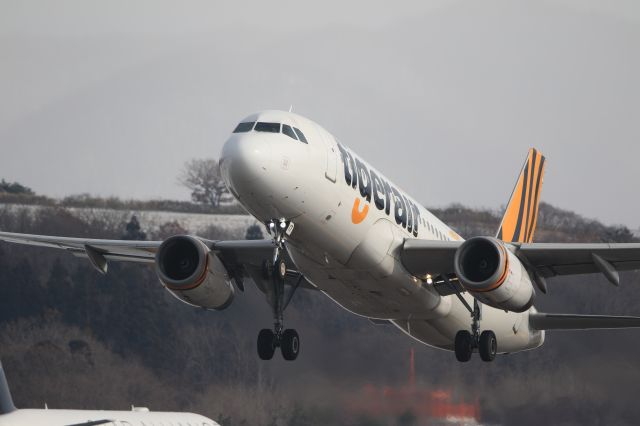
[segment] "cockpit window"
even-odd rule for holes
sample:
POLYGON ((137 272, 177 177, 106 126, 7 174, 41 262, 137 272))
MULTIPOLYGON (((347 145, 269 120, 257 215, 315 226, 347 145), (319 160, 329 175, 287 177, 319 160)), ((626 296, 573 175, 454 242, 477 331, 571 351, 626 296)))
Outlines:
POLYGON ((295 134, 293 130, 290 125, 283 124, 282 131, 282 133, 292 138, 297 140, 298 139, 295 134))
POLYGON ((295 133, 297 134, 298 138, 300 141, 308 144, 308 142, 303 133, 299 129, 294 127, 295 133))
POLYGON ((254 130, 257 131, 261 132, 280 133, 280 123, 258 122, 257 122, 254 130))
POLYGON ((233 132, 234 133, 241 133, 248 132, 252 130, 255 123, 256 122, 242 122, 237 125, 237 126, 233 132))
POLYGON ((308 145, 308 142, 303 132, 299 129, 286 124, 270 122, 240 122, 234 130, 233 133, 244 133, 252 131, 275 133, 282 133, 293 139, 298 140, 308 145))

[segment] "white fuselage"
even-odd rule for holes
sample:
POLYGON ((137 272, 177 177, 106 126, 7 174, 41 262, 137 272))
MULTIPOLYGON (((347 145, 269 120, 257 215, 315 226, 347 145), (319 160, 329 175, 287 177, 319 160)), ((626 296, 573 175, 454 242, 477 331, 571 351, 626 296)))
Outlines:
MULTIPOLYGON (((399 251, 405 239, 412 238, 435 240, 461 240, 460 236, 316 123, 296 114, 279 111, 265 111, 245 118, 242 122, 284 123, 301 130, 309 143, 305 143, 280 133, 253 131, 232 134, 224 146, 221 158, 222 173, 232 193, 249 212, 263 223, 271 219, 288 219, 296 225, 288 240, 287 248, 298 269, 315 285, 337 303, 353 313, 370 318, 387 319, 414 338, 429 345, 452 350, 456 331, 471 328, 470 314, 456 296, 441 296, 421 278, 413 277, 401 264, 399 251)), ((483 305, 481 324, 483 329, 493 329, 497 337, 499 353, 512 352, 538 347, 544 342, 544 332, 529 330, 528 313, 505 312, 483 305)), ((464 295, 470 303, 473 297, 464 295)))
POLYGON ((178 412, 121 411, 83 410, 36 409, 19 409, 7 414, 0 415, 0 426, 64 426, 109 420, 111 422, 101 423, 107 426, 166 426, 170 425, 197 426, 219 426, 216 422, 198 414, 178 412))

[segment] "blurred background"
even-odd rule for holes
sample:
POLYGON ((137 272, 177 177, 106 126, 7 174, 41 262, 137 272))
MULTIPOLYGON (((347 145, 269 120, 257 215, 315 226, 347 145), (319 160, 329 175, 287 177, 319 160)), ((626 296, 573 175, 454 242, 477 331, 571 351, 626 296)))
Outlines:
MULTIPOLYGON (((157 239, 185 231, 216 239, 258 237, 263 230, 228 198, 212 204, 187 183, 195 161, 215 160, 228 134, 242 117, 261 109, 290 109, 318 122, 465 236, 493 233, 528 148, 535 145, 549 158, 537 241, 636 241, 640 203, 634 195, 640 175, 637 163, 640 129, 640 7, 635 1, 510 1, 345 2, 80 1, 3 1, 0 5, 0 183, 0 230, 104 238, 157 239)), ((161 288, 151 268, 113 264, 107 277, 96 274, 88 263, 62 253, 4 245, 0 246, 0 353, 19 407, 125 408, 132 404, 149 406, 153 410, 192 410, 211 417, 225 425, 406 424, 474 423, 493 424, 635 424, 640 413, 634 398, 639 388, 637 331, 549 333, 544 348, 484 364, 477 360, 460 366, 451 354, 419 345, 391 326, 377 326, 345 312, 319 293, 297 292, 286 320, 303 335, 301 356, 295 363, 258 361, 254 337, 272 318, 261 293, 251 285, 226 312, 203 312, 178 302, 161 288)), ((638 314, 640 276, 625 272, 621 289, 612 289, 600 276, 552 279, 549 295, 538 297, 540 310, 588 313, 638 314)))

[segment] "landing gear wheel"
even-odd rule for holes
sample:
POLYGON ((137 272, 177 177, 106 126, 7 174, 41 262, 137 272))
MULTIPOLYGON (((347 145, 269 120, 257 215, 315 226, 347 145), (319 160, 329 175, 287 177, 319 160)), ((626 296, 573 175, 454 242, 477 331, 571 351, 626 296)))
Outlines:
POLYGON ((284 312, 296 291, 304 279, 304 275, 300 272, 290 268, 293 264, 288 267, 286 261, 287 257, 286 238, 293 229, 293 223, 283 218, 276 218, 266 222, 267 228, 273 237, 273 256, 268 259, 263 259, 262 268, 263 281, 261 287, 271 308, 273 316, 273 331, 266 329, 262 330, 258 338, 258 350, 260 358, 264 360, 271 359, 276 348, 280 347, 284 360, 293 361, 298 357, 300 348, 300 340, 298 334, 294 329, 284 329, 284 312), (290 291, 286 291, 286 285, 292 285, 290 291))
POLYGON ((275 335, 273 331, 269 329, 262 329, 259 333, 257 341, 257 347, 259 356, 261 360, 269 360, 273 357, 275 350, 275 335))
POLYGON ((497 352, 497 342, 496 337, 494 331, 486 330, 481 333, 479 341, 479 351, 481 359, 486 362, 490 362, 494 360, 497 352))
POLYGON ((286 270, 287 272, 286 264, 284 260, 279 260, 277 263, 277 268, 278 274, 281 279, 284 279, 286 276, 286 270))
POLYGON ((467 362, 470 360, 473 350, 473 337, 469 331, 465 330, 461 330, 456 333, 454 344, 454 347, 456 358, 459 362, 467 362))
POLYGON ((292 361, 296 359, 299 353, 300 347, 300 342, 298 334, 296 330, 292 329, 286 329, 282 336, 281 345, 281 349, 282 355, 285 360, 292 361))

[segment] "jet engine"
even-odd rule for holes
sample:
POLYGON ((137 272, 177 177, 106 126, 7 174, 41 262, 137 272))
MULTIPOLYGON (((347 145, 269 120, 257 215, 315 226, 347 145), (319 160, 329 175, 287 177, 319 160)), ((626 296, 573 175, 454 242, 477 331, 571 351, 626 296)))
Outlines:
POLYGON ((499 309, 517 312, 523 312, 531 307, 535 298, 535 291, 528 272, 518 258, 507 248, 503 242, 494 238, 484 237, 474 237, 463 243, 456 252, 454 260, 454 270, 462 286, 481 302, 499 309))
POLYGON ((171 293, 181 300, 192 305, 209 309, 222 310, 230 305, 234 296, 234 288, 229 278, 225 267, 218 257, 199 239, 189 236, 180 235, 168 238, 161 245, 156 255, 156 271, 161 282, 171 293))

